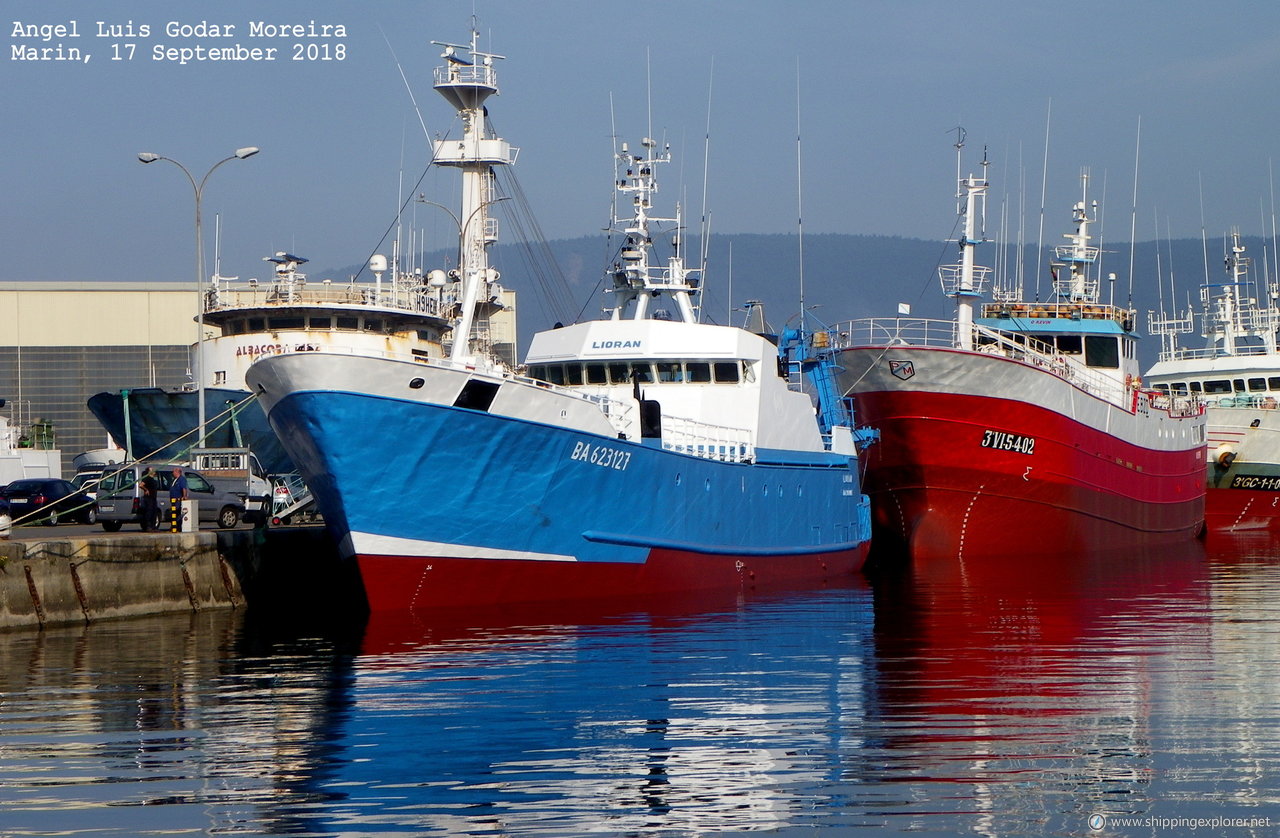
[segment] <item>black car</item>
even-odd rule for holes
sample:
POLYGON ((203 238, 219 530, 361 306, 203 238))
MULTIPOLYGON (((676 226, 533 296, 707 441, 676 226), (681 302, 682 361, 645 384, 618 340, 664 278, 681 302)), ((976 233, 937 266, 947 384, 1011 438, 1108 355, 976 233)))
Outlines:
POLYGON ((3 493, 9 504, 11 516, 15 524, 32 524, 42 520, 52 525, 68 521, 77 521, 91 525, 97 521, 96 507, 93 499, 77 489, 68 481, 60 479, 41 478, 17 480, 4 487, 3 493))

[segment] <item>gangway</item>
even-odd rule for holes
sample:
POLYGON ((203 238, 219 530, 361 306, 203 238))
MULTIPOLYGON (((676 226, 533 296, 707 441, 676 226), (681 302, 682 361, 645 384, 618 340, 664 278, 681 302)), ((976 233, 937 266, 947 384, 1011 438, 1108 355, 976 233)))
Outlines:
POLYGON ((319 523, 323 518, 316 509, 314 497, 298 473, 273 475, 272 512, 270 523, 274 526, 285 525, 296 522, 303 523, 319 523))

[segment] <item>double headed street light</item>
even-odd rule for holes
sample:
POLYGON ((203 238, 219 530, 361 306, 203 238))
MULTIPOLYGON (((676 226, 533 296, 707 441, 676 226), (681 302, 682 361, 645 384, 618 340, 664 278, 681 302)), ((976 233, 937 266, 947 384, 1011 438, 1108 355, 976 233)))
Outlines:
POLYGON ((197 339, 195 347, 195 359, 193 374, 197 383, 198 403, 198 447, 204 448, 206 417, 203 349, 204 335, 204 288, 205 284, 201 205, 204 187, 213 171, 223 164, 232 160, 248 158, 260 152, 257 147, 239 148, 230 156, 213 165, 198 183, 188 169, 176 160, 150 152, 144 152, 137 155, 139 161, 145 164, 163 160, 174 164, 187 176, 194 190, 195 204, 195 243, 197 310, 197 339))

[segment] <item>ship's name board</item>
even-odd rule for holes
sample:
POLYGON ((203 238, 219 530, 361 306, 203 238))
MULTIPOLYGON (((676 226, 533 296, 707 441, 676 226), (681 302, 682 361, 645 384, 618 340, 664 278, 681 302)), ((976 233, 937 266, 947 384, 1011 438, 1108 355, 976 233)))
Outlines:
POLYGON ((267 344, 244 345, 238 346, 235 353, 236 357, 259 357, 269 355, 283 354, 287 352, 318 351, 318 347, 311 344, 297 344, 291 348, 280 344, 269 343, 267 344))
POLYGON ((1015 452, 1027 455, 1033 455, 1036 440, 1032 437, 1018 435, 988 429, 983 431, 981 446, 987 448, 1015 452))
POLYGON ((1271 491, 1280 492, 1280 476, 1265 476, 1259 475, 1237 474, 1233 478, 1229 488, 1236 489, 1245 489, 1261 491, 1271 491))
POLYGON ((601 341, 592 341, 590 349, 639 349, 643 342, 639 340, 629 340, 623 341, 607 340, 601 341))

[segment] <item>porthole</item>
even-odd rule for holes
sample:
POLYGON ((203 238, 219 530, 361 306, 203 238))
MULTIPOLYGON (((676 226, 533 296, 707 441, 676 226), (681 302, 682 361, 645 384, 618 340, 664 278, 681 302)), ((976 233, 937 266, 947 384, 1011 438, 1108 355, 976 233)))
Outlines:
POLYGON ((421 389, 425 385, 425 381, 422 377, 417 377, 412 379, 409 383, 409 387, 412 389, 421 389))
POLYGON ((675 480, 675 485, 680 486, 682 482, 682 474, 677 473, 675 480))

